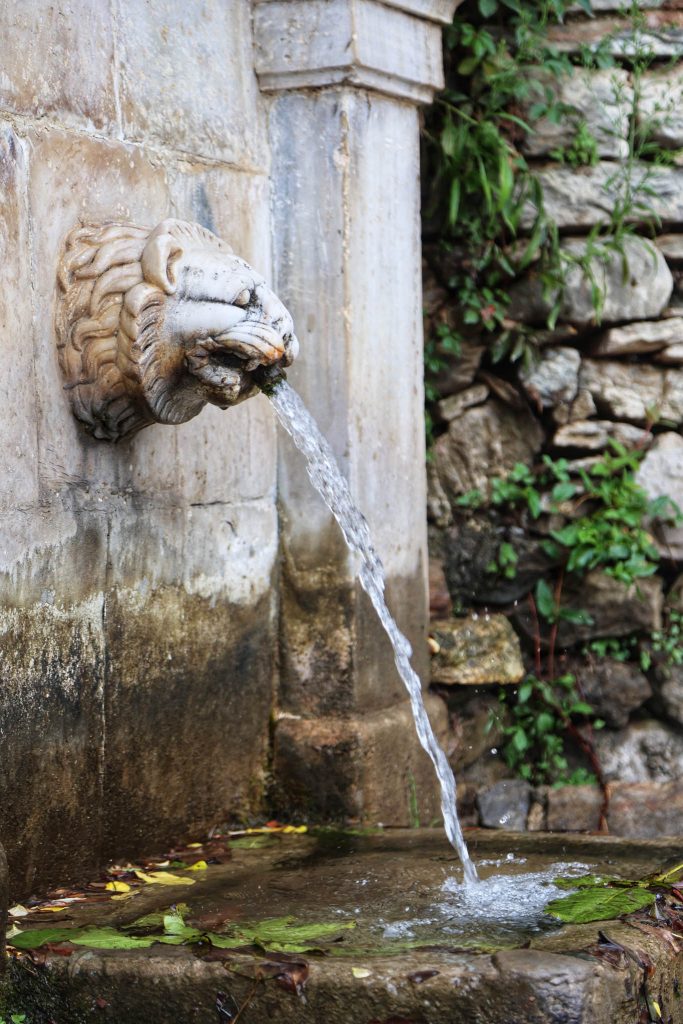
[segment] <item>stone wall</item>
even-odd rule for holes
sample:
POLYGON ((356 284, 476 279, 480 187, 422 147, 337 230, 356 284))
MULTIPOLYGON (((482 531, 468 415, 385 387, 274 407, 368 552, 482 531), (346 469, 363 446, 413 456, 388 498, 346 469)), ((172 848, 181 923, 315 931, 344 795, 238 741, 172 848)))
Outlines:
MULTIPOLYGON (((525 781, 502 782, 510 773, 495 750, 500 734, 483 732, 499 684, 513 685, 534 667, 534 625, 526 595, 554 570, 541 545, 545 537, 577 513, 569 506, 559 516, 545 497, 544 513, 521 524, 490 505, 491 479, 506 476, 518 462, 540 470, 542 455, 567 458, 570 478, 580 485, 579 471, 592 465, 613 439, 647 451, 637 477, 651 498, 668 494, 683 508, 683 195, 682 50, 683 16, 678 3, 643 4, 643 21, 634 36, 633 22, 619 14, 619 4, 605 1, 592 19, 577 14, 551 34, 561 50, 577 56, 582 46, 609 53, 617 59, 613 69, 580 69, 549 85, 571 109, 559 123, 540 121, 523 147, 541 182, 546 212, 561 230, 563 250, 576 257, 587 253, 589 231, 607 224, 610 213, 631 188, 635 200, 627 216, 634 229, 617 248, 604 247, 592 264, 603 308, 597 316, 590 280, 578 265, 569 272, 555 329, 544 326, 551 303, 535 266, 512 286, 507 326, 533 335, 540 351, 535 366, 502 369, 492 363, 486 337, 469 334, 460 357, 440 378, 439 433, 428 464, 432 610, 435 617, 433 681, 448 698, 455 730, 453 758, 463 781, 463 803, 471 821, 511 827, 596 828, 601 800, 596 790, 533 790, 525 781), (590 166, 573 167, 568 158, 579 124, 593 137, 595 152, 590 166), (509 578, 490 569, 504 540, 514 548, 520 562, 509 578), (480 510, 464 509, 457 500, 476 487, 486 497, 480 510), (646 128, 650 147, 634 160, 633 130, 646 128), (647 55, 645 73, 636 79, 630 59, 636 46, 647 55), (453 606, 462 617, 444 621, 453 606)), ((614 786, 609 825, 616 834, 680 833, 680 780, 683 775, 683 669, 656 652, 650 670, 642 671, 633 652, 625 661, 584 652, 594 638, 639 638, 643 643, 672 622, 670 609, 680 610, 681 526, 654 526, 662 560, 657 574, 629 588, 596 569, 588 574, 577 593, 565 593, 565 602, 590 613, 592 625, 562 625, 560 669, 575 672, 581 689, 607 725, 594 739, 606 780, 614 786)), ((457 307, 446 293, 452 267, 436 249, 427 252, 425 302, 429 331, 444 321, 459 325, 457 307)), ((536 214, 530 205, 523 220, 528 233, 536 214)))
POLYGON ((64 236, 78 222, 119 219, 152 226, 168 215, 197 221, 216 232, 265 275, 294 313, 303 351, 291 376, 320 420, 371 523, 387 570, 390 602, 424 662, 426 556, 424 447, 422 429, 418 143, 418 107, 442 87, 441 32, 457 0, 213 0, 189 6, 177 0, 72 0, 65 4, 11 1, 0 6, 0 242, 4 271, 0 318, 3 354, 0 469, 0 838, 7 850, 14 895, 78 874, 109 856, 124 857, 190 836, 218 821, 276 813, 407 823, 414 789, 431 819, 438 805, 431 765, 420 749, 387 643, 355 582, 354 567, 327 510, 311 489, 297 453, 279 444, 266 398, 255 398, 226 414, 210 408, 181 428, 155 426, 115 446, 88 438, 71 415, 56 356, 54 322, 57 259, 64 236), (386 764, 399 744, 403 756, 391 773, 386 764), (286 581, 280 601, 280 560, 286 581))
POLYGON ((247 815, 262 808, 277 647, 277 611, 273 588, 277 548, 275 428, 265 398, 255 399, 226 414, 212 408, 180 428, 154 427, 116 446, 88 439, 72 417, 58 368, 53 321, 58 250, 66 233, 77 223, 116 218, 152 225, 168 215, 199 221, 215 231, 270 278, 269 163, 265 109, 253 68, 250 3, 245 0, 188 7, 168 0, 153 5, 78 1, 57 5, 34 0, 0 6, 0 243, 4 273, 0 300, 2 447, 0 454, 0 666, 0 828, 17 890, 75 873, 113 853, 124 855, 207 825, 221 817, 247 815))

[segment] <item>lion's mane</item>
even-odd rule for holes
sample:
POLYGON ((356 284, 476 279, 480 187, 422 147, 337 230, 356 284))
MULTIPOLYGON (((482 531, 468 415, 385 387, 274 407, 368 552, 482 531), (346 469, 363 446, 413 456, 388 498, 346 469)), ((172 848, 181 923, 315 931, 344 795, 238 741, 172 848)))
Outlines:
MULTIPOLYGON (((67 236, 58 274, 58 284, 62 294, 56 317, 59 361, 66 380, 74 413, 95 437, 111 441, 133 433, 158 419, 176 421, 172 399, 159 366, 158 337, 166 295, 158 285, 145 280, 142 257, 151 232, 150 228, 112 222, 75 228, 67 236), (150 399, 154 406, 155 416, 150 412, 150 399)), ((167 229, 180 243, 186 237, 200 238, 203 243, 223 251, 232 251, 213 234, 198 225, 169 221, 167 229)))

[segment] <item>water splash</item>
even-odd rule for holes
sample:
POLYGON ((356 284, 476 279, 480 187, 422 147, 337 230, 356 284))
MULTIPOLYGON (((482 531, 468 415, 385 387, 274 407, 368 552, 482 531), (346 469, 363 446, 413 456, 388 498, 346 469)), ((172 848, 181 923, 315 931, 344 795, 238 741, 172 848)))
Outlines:
POLYGON ((441 807, 446 834, 462 862, 466 883, 478 882, 477 871, 469 855, 456 811, 456 781, 450 765, 434 734, 423 702, 421 681, 410 663, 412 649, 407 639, 400 631, 386 604, 384 596, 385 579, 382 564, 374 547, 367 522, 353 501, 348 485, 337 464, 333 452, 297 393, 282 379, 266 390, 281 424, 305 458, 309 477, 337 521, 350 549, 360 557, 359 579, 369 597, 392 644, 397 669, 409 695, 419 741, 433 763, 441 789, 441 807))

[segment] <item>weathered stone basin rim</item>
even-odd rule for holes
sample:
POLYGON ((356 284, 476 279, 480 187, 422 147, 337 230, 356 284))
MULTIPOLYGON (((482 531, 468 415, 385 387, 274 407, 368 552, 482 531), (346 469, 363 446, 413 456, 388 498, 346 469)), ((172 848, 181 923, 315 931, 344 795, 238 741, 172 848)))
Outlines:
MULTIPOLYGON (((189 948, 164 946, 132 951, 78 951, 68 958, 48 954, 44 968, 13 963, 4 991, 8 1009, 21 1005, 37 1024, 45 1024, 50 1019, 80 1024, 112 1018, 118 1024, 216 1024, 218 995, 225 1006, 244 1007, 239 1019, 244 1024, 296 1022, 302 1024, 376 1024, 397 1020, 420 1024, 549 1024, 637 1024, 643 1004, 644 963, 653 965, 647 981, 649 994, 660 1006, 665 1019, 679 1020, 674 990, 683 970, 683 957, 655 928, 645 931, 618 920, 540 931, 514 948, 478 953, 426 948, 392 956, 306 957, 311 971, 302 996, 293 995, 271 979, 255 985, 254 979, 268 957, 236 956, 226 963, 198 959, 189 948), (628 955, 596 956, 600 931, 629 950, 628 955)), ((656 840, 636 842, 608 837, 498 834, 477 831, 469 834, 470 847, 478 859, 504 859, 512 848, 517 858, 596 862, 638 878, 681 854, 679 843, 656 840)), ((314 888, 317 879, 344 877, 343 852, 329 853, 321 868, 310 858, 315 839, 279 838, 275 845, 256 850, 236 850, 234 860, 215 870, 234 877, 223 893, 231 900, 249 899, 249 876, 263 884, 262 900, 271 900, 274 917, 289 898, 287 880, 298 867, 314 888), (269 884, 268 875, 272 870, 280 883, 269 884)), ((383 848, 386 864, 419 850, 416 876, 403 878, 406 893, 436 866, 453 859, 440 830, 391 830, 387 834, 353 839, 369 862, 383 848)), ((174 897, 172 888, 162 894, 137 896, 138 913, 150 912, 150 898, 167 905, 174 897)), ((107 920, 112 921, 112 906, 97 904, 107 920)), ((397 883, 388 866, 387 888, 397 883)))

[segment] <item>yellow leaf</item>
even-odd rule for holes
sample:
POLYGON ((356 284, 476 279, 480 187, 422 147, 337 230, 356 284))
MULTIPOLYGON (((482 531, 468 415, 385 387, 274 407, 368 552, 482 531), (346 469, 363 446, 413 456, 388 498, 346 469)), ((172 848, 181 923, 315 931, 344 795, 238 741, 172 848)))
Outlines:
POLYGON ((290 826, 285 826, 282 830, 283 833, 290 834, 302 834, 307 832, 307 825, 297 826, 290 826))
POLYGON ((135 872, 136 876, 144 882, 148 884, 175 885, 188 885, 195 884, 195 880, 166 872, 154 872, 146 873, 136 869, 135 872))
POLYGON ((363 979, 371 976, 371 971, 365 968, 352 967, 352 971, 353 977, 359 979, 363 979))
POLYGON ((65 908, 63 904, 57 905, 47 905, 39 907, 34 908, 33 913, 58 913, 64 910, 65 908))
POLYGON ((200 843, 197 842, 193 843, 189 843, 187 846, 188 849, 192 849, 201 848, 202 844, 200 843))
POLYGON ((8 912, 10 916, 15 917, 23 917, 29 915, 29 910, 22 905, 15 905, 14 907, 10 908, 8 912))
POLYGON ((13 925, 6 933, 6 940, 10 940, 17 935, 21 934, 22 930, 13 925))
POLYGON ((131 887, 128 883, 120 881, 111 881, 106 884, 105 889, 108 891, 118 893, 126 893, 130 891, 131 887))
POLYGON ((653 999, 652 1001, 652 1005, 658 1017, 661 1018, 662 1016, 661 1009, 658 1003, 658 1002, 653 999))
POLYGON ((194 871, 202 871, 208 869, 208 863, 204 860, 199 860, 194 864, 190 866, 187 870, 194 871))
POLYGON ((136 896, 137 896, 140 890, 131 890, 130 892, 113 895, 111 897, 111 901, 124 901, 136 896))

